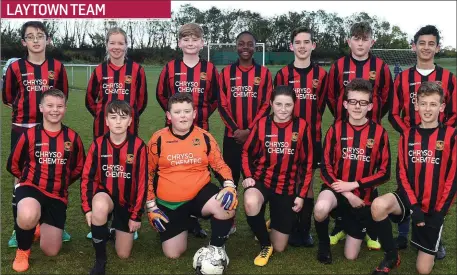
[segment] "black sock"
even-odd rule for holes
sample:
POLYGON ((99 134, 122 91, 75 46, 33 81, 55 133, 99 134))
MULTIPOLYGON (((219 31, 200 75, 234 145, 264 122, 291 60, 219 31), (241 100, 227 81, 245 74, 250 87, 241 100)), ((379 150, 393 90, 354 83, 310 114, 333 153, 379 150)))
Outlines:
MULTIPOLYGON (((13 189, 12 202, 12 206, 13 216, 14 220, 13 218, 14 223, 16 223, 17 217, 17 205, 15 199, 15 192, 13 189)), ((14 228, 15 230, 16 228, 15 224, 14 226, 13 224, 14 228)))
POLYGON ((366 230, 367 230, 367 235, 373 240, 378 240, 378 231, 376 227, 376 223, 372 220, 371 219, 368 223, 366 230))
POLYGON ((387 216, 387 218, 381 221, 375 223, 379 239, 380 242, 383 249, 386 253, 392 252, 396 255, 397 250, 393 236, 392 230, 392 226, 389 218, 387 216))
POLYGON ((211 237, 210 244, 218 247, 222 247, 225 243, 226 239, 228 238, 228 234, 230 230, 233 223, 233 218, 232 218, 225 220, 220 220, 213 217, 211 219, 211 237))
POLYGON ((324 221, 320 222, 316 221, 318 220, 314 220, 315 222, 315 226, 316 232, 318 236, 319 241, 319 245, 322 246, 329 247, 330 245, 330 239, 328 233, 329 222, 329 218, 327 217, 324 221))
POLYGON ((103 224, 105 225, 97 226, 93 224, 91 225, 92 239, 92 243, 96 253, 96 259, 99 260, 106 261, 107 257, 106 252, 106 243, 108 239, 109 234, 109 230, 107 224, 107 223, 103 224))
POLYGON ((260 210, 260 213, 255 216, 246 216, 247 218, 247 222, 249 225, 254 234, 257 238, 261 246, 270 246, 271 244, 265 222, 264 212, 260 210))
POLYGON ((335 218, 334 228, 331 234, 333 236, 342 231, 343 231, 343 219, 341 215, 340 215, 335 218))
POLYGON ((15 222, 16 237, 18 245, 18 248, 22 250, 27 250, 31 248, 33 241, 34 236, 35 228, 33 228, 29 230, 25 230, 21 229, 15 222))
POLYGON ((313 212, 314 204, 314 198, 305 198, 303 207, 299 214, 300 215, 299 224, 299 232, 304 232, 305 237, 309 234, 311 226, 311 221, 313 212))

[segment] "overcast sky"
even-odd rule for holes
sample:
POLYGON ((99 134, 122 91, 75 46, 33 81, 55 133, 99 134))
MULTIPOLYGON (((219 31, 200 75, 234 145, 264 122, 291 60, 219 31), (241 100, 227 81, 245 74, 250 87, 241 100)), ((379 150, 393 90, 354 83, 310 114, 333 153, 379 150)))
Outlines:
POLYGON ((172 11, 178 9, 182 5, 188 3, 201 10, 206 10, 213 6, 222 9, 234 9, 249 10, 268 17, 282 14, 292 11, 298 12, 303 10, 310 11, 316 11, 320 9, 337 14, 342 17, 348 16, 356 12, 365 12, 372 16, 376 15, 380 19, 390 22, 393 25, 398 25, 402 31, 408 33, 408 40, 412 38, 419 28, 425 25, 430 24, 436 25, 441 32, 442 38, 442 46, 451 46, 456 48, 456 25, 457 21, 456 8, 456 1, 432 1, 427 1, 172 1, 172 11))

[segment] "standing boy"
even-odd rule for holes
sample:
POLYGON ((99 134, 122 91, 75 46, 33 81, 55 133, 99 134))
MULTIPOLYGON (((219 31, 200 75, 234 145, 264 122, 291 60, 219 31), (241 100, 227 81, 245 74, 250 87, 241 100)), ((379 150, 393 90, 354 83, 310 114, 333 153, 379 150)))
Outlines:
MULTIPOLYGON (((13 149, 21 134, 25 132, 30 128, 42 122, 43 117, 39 110, 39 106, 43 92, 49 89, 54 88, 61 90, 68 99, 68 84, 66 71, 64 65, 59 61, 55 59, 46 57, 46 47, 52 41, 44 24, 38 21, 28 21, 22 25, 21 32, 21 42, 23 46, 27 48, 27 55, 12 63, 8 68, 4 77, 2 96, 3 103, 12 109, 11 150, 13 149)), ((9 247, 17 247, 16 234, 14 230, 12 236, 8 243, 9 247)), ((13 199, 12 203, 14 220, 17 216, 17 209, 13 188, 13 199)), ((65 230, 63 235, 64 241, 69 241, 71 237, 65 230)), ((36 237, 39 238, 39 227, 37 227, 36 237)), ((17 178, 15 178, 15 185, 17 182, 17 178)))
MULTIPOLYGON (((274 80, 274 86, 285 85, 292 87, 296 94, 296 98, 294 110, 294 116, 302 118, 310 125, 313 144, 313 173, 320 165, 322 149, 321 141, 322 133, 321 128, 322 116, 325 109, 327 86, 327 74, 325 70, 317 64, 311 61, 311 54, 316 46, 313 36, 313 32, 309 29, 305 27, 299 27, 291 32, 290 43, 290 48, 294 53, 295 58, 293 62, 278 71, 274 80)), ((314 204, 313 180, 312 181, 302 209, 298 214, 298 222, 289 238, 289 244, 296 246, 303 246, 308 247, 313 245, 313 240, 310 234, 311 221, 314 204)))

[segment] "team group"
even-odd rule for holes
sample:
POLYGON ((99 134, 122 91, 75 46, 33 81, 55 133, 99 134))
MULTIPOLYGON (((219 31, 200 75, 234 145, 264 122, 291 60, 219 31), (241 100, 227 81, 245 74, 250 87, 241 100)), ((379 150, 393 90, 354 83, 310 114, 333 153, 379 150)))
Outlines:
POLYGON ((445 216, 453 203, 457 188, 457 131, 457 107, 456 76, 433 62, 439 48, 440 36, 436 27, 427 24, 414 35, 413 49, 417 55, 417 64, 392 78, 388 65, 369 51, 374 42, 370 25, 364 21, 351 26, 348 42, 351 52, 336 61, 328 72, 310 60, 315 46, 312 30, 304 27, 295 29, 290 36, 290 49, 295 55, 294 61, 277 72, 274 80, 267 68, 254 61, 256 38, 247 30, 236 37, 237 61, 218 72, 213 64, 198 57, 204 44, 202 27, 193 23, 185 24, 178 31, 178 43, 184 57, 167 62, 160 75, 156 90, 156 97, 165 114, 164 128, 154 133, 146 145, 137 135, 140 117, 147 105, 148 96, 145 72, 141 65, 127 58, 127 34, 120 28, 111 28, 106 35, 107 60, 94 69, 87 88, 86 107, 94 118, 93 129, 94 139, 86 155, 81 139, 77 133, 62 123, 69 94, 66 72, 62 63, 44 54, 50 40, 46 27, 39 21, 29 21, 22 26, 21 39, 29 54, 9 65, 4 80, 2 95, 3 103, 12 108, 11 150, 6 169, 16 178, 13 197, 14 226, 18 249, 12 267, 17 272, 28 271, 30 251, 34 238, 40 236, 40 247, 46 255, 57 255, 65 238, 65 224, 69 185, 81 177, 81 204, 91 233, 96 259, 90 274, 105 274, 107 241, 111 235, 108 221, 114 230, 116 252, 120 258, 128 258, 145 208, 150 224, 159 232, 164 254, 170 258, 177 258, 186 251, 188 231, 203 238, 207 233, 199 226, 198 218, 210 219, 211 229, 210 248, 225 255, 225 241, 236 231, 237 185, 243 172, 244 206, 247 222, 260 243, 260 252, 253 262, 258 266, 266 265, 274 251, 283 252, 288 244, 299 246, 313 246, 310 231, 312 216, 318 238, 318 260, 326 265, 332 262, 330 246, 346 236, 344 254, 347 259, 356 260, 363 240, 367 239, 375 249, 384 248, 385 256, 372 274, 387 274, 401 262, 393 235, 391 221, 412 229, 411 244, 419 249, 416 268, 420 274, 430 274, 439 245, 445 216), (391 157, 388 133, 379 123, 387 113, 392 126, 400 133, 396 172, 397 189, 379 197, 377 187, 391 179, 391 157), (225 127, 222 153, 209 130, 208 119, 217 108, 225 127), (321 120, 327 105, 334 117, 334 122, 322 140, 321 120), (319 167, 323 184, 314 204, 313 175, 319 167), (329 216, 335 217, 335 229, 329 237, 329 216), (270 221, 264 221, 267 202, 270 210, 270 221), (211 170, 222 186, 211 183, 211 170))

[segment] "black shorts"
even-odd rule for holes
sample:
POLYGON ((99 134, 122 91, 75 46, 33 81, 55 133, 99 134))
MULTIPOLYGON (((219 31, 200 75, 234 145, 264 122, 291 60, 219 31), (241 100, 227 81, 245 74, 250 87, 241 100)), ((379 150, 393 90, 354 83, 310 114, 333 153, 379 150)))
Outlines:
POLYGON ((270 215, 270 221, 271 219, 270 228, 271 228, 284 234, 291 234, 294 225, 296 221, 297 217, 296 213, 292 209, 296 196, 293 196, 285 194, 278 194, 271 190, 267 189, 263 183, 256 181, 255 185, 247 188, 246 187, 245 191, 251 188, 255 188, 261 192, 264 198, 264 204, 263 202, 261 213, 263 213, 266 207, 266 204, 269 203, 270 215))
POLYGON ((374 223, 371 214, 371 206, 366 206, 359 208, 353 208, 345 197, 340 194, 335 192, 330 188, 324 184, 322 187, 321 191, 328 190, 332 192, 335 196, 337 200, 337 207, 329 214, 334 218, 341 217, 343 230, 350 236, 356 239, 363 240, 365 237, 368 228, 371 228, 374 223))
POLYGON ((21 135, 29 129, 30 128, 14 125, 16 124, 12 124, 11 129, 11 148, 10 146, 11 154, 13 151, 15 146, 21 135))
MULTIPOLYGON (((431 255, 436 255, 441 237, 443 225, 439 228, 429 226, 427 221, 431 217, 427 214, 424 215, 425 221, 425 226, 420 227, 413 223, 411 225, 412 231, 411 244, 419 250, 431 255)), ((406 218, 410 216, 411 211, 405 202, 407 199, 406 195, 402 192, 391 192, 395 196, 400 207, 402 212, 400 215, 396 215, 390 214, 389 217, 393 223, 399 223, 403 222, 406 218)))
POLYGON ((412 231, 411 244, 419 250, 431 255, 436 255, 437 253, 442 233, 443 225, 439 228, 432 227, 428 225, 427 220, 429 216, 426 213, 425 218, 425 226, 420 227, 412 223, 412 231))
POLYGON ((63 202, 61 200, 49 197, 36 188, 31 186, 20 186, 15 189, 15 195, 17 204, 23 199, 28 197, 36 199, 40 203, 41 207, 41 216, 39 222, 41 224, 45 223, 63 230, 65 226, 67 205, 63 202))
POLYGON ((411 211, 407 204, 404 203, 408 200, 403 192, 393 192, 390 194, 393 194, 396 198, 399 205, 401 209, 401 213, 400 215, 390 214, 389 215, 390 220, 395 223, 402 223, 406 218, 410 216, 410 211, 411 211))
POLYGON ((128 224, 130 219, 130 213, 128 207, 129 206, 123 206, 118 203, 118 199, 114 198, 108 193, 104 190, 97 190, 95 194, 94 195, 101 192, 106 193, 111 199, 113 203, 114 207, 112 212, 108 215, 107 219, 108 221, 112 220, 111 225, 110 227, 115 229, 121 231, 128 233, 133 233, 131 232, 130 232, 128 224))
POLYGON ((313 169, 319 169, 321 164, 322 152, 322 146, 321 142, 314 142, 313 151, 313 169))
POLYGON ((169 219, 169 223, 164 223, 165 231, 160 233, 161 242, 164 242, 174 237, 187 230, 189 226, 189 216, 191 215, 201 218, 206 219, 210 217, 202 217, 202 210, 205 204, 215 195, 221 190, 213 183, 209 183, 205 185, 193 199, 173 210, 166 207, 160 204, 157 205, 167 216, 169 219))

